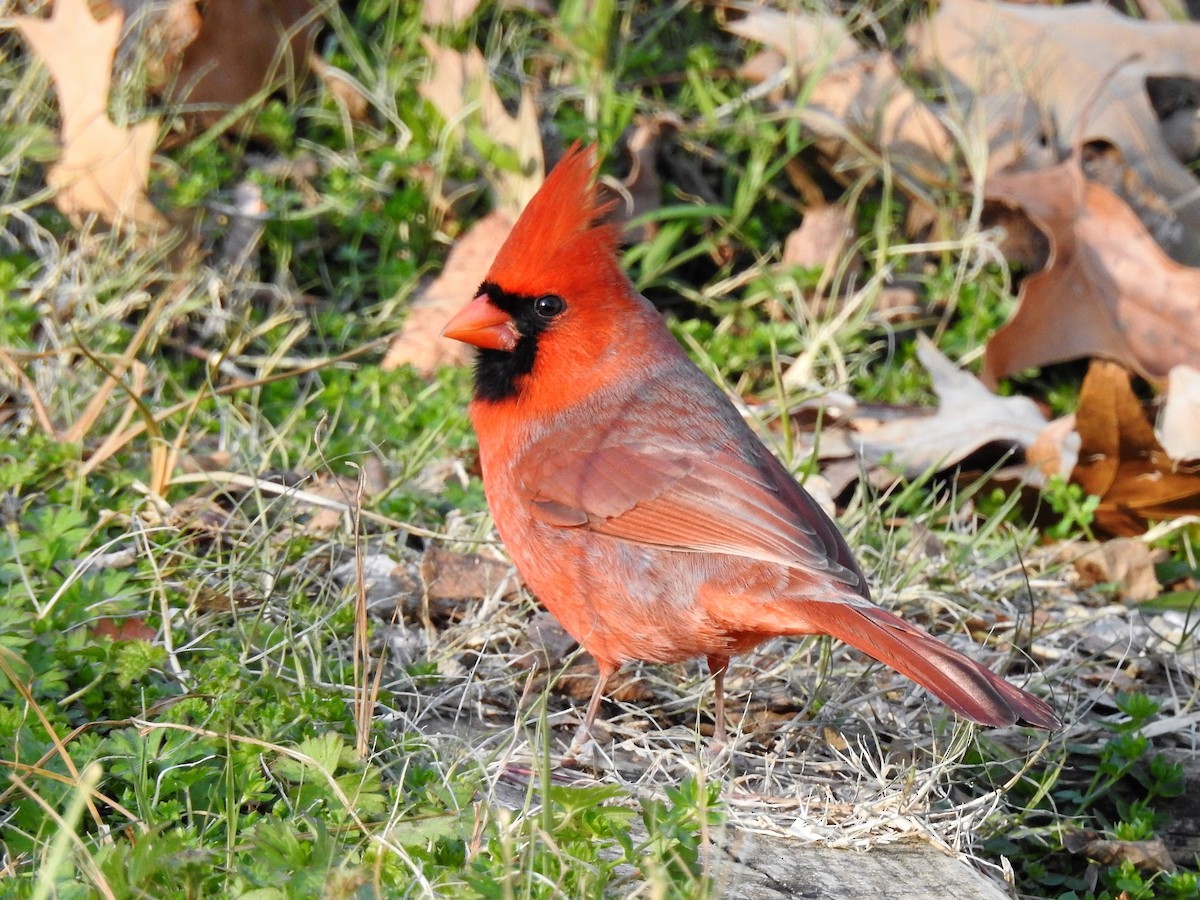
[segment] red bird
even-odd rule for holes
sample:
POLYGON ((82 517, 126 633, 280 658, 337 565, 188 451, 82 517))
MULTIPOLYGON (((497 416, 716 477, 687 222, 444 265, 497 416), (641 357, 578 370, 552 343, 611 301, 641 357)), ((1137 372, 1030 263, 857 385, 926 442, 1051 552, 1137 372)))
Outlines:
POLYGON ((577 741, 589 736, 608 678, 627 660, 667 663, 704 656, 714 677, 716 740, 725 736, 723 678, 730 659, 777 635, 830 634, 917 681, 966 718, 995 727, 1023 721, 1047 729, 1061 724, 1050 706, 870 601, 865 577, 836 526, 753 433, 724 393, 689 360, 650 303, 637 292, 619 267, 617 226, 598 223, 610 207, 596 199, 594 155, 574 145, 555 168, 516 223, 474 299, 447 323, 443 335, 479 347, 470 414, 478 439, 485 492, 499 532, 526 584, 597 662, 600 674, 577 741))

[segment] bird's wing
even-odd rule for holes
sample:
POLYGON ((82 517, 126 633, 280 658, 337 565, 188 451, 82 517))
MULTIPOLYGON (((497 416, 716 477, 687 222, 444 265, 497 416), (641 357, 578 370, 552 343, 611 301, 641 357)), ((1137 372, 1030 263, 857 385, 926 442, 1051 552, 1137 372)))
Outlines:
POLYGON ((711 452, 621 442, 592 449, 535 448, 522 468, 522 489, 536 517, 554 525, 587 529, 633 542, 681 551, 723 553, 820 573, 845 584, 857 593, 866 595, 866 582, 837 528, 780 464, 764 450, 761 459, 748 462, 729 452, 711 452))

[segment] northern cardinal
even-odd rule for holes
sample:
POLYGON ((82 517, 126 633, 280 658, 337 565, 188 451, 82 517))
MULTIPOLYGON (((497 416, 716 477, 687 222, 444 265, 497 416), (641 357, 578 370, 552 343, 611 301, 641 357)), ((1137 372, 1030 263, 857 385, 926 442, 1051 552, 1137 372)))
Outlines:
POLYGON ((575 743, 589 736, 609 677, 626 661, 672 662, 704 656, 714 677, 716 741, 726 736, 723 681, 730 658, 778 635, 831 634, 923 685, 957 712, 983 725, 1002 726, 1021 720, 1046 729, 1061 725, 1050 706, 872 602, 864 575, 836 526, 753 433, 724 393, 689 360, 650 303, 637 292, 618 266, 618 227, 600 222, 610 207, 596 197, 594 154, 573 145, 520 215, 474 299, 445 325, 443 335, 478 347, 470 416, 477 434, 485 493, 500 535, 527 585, 598 664, 600 674, 575 743))

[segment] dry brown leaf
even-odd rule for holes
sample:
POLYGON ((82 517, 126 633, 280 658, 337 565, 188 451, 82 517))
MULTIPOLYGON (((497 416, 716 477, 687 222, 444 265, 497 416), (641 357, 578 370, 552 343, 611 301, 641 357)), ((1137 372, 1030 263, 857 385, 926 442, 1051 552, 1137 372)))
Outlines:
POLYGON ((460 238, 448 255, 444 269, 425 289, 412 306, 402 329, 392 340, 381 364, 384 371, 411 364, 420 374, 429 375, 440 365, 459 365, 470 358, 469 347, 461 342, 441 339, 441 332, 451 316, 475 295, 500 247, 512 229, 512 221, 501 212, 493 212, 476 223, 460 238))
POLYGON ((1157 579, 1153 554, 1148 546, 1137 538, 1123 537, 1099 543, 1087 542, 1074 542, 1063 545, 1058 558, 1071 563, 1084 587, 1105 584, 1117 586, 1120 597, 1135 601, 1144 601, 1160 595, 1161 587, 1157 579))
POLYGON ((1079 461, 1072 472, 1071 480, 1101 499, 1095 515, 1094 529, 1115 536, 1135 536, 1144 532, 1149 521, 1170 519, 1184 514, 1200 515, 1200 468, 1181 466, 1171 460, 1159 445, 1139 399, 1133 393, 1128 372, 1114 363, 1098 360, 1092 363, 1082 385, 1075 424, 1081 439, 1079 461))
MULTIPOLYGON (((301 493, 294 495, 299 502, 308 503, 305 496, 334 501, 353 509, 361 496, 363 503, 386 488, 387 478, 382 462, 378 457, 368 456, 362 464, 361 477, 322 473, 301 485, 301 493)), ((309 533, 326 533, 339 528, 347 516, 346 510, 313 504, 313 510, 302 526, 309 533)))
POLYGON ((294 88, 306 77, 311 53, 321 21, 320 5, 314 0, 206 0, 200 8, 201 24, 195 38, 183 49, 178 68, 167 92, 169 99, 196 107, 194 114, 198 122, 206 127, 219 121, 231 110, 260 94, 284 86, 294 88))
POLYGON ((506 596, 516 591, 520 584, 512 567, 505 563, 475 554, 458 553, 431 546, 422 555, 420 572, 429 600, 477 600, 489 597, 498 589, 506 596))
POLYGON ((854 238, 853 215, 846 206, 829 204, 806 210, 800 226, 789 234, 785 240, 782 262, 786 265, 794 265, 809 268, 819 268, 830 274, 835 270, 848 244, 854 238))
POLYGON ((345 71, 326 62, 314 53, 309 59, 312 70, 321 80, 326 89, 335 101, 354 121, 364 121, 367 117, 369 109, 369 99, 345 71))
POLYGON ((729 24, 727 29, 744 38, 761 42, 779 53, 784 63, 797 73, 792 83, 802 87, 803 105, 796 112, 801 120, 821 136, 820 149, 839 160, 860 160, 865 152, 885 153, 898 172, 924 184, 943 181, 946 164, 953 156, 953 139, 932 108, 920 102, 899 77, 895 61, 889 54, 861 49, 838 18, 824 13, 781 12, 769 9, 754 9, 743 18, 729 24))
POLYGON ((516 161, 516 169, 492 164, 485 158, 487 177, 496 197, 495 208, 514 221, 543 182, 545 169, 536 104, 529 90, 523 90, 516 116, 510 116, 489 78, 486 63, 480 51, 472 45, 464 54, 425 38, 423 44, 434 65, 431 77, 419 87, 420 94, 434 106, 448 123, 461 128, 469 119, 477 122, 488 140, 512 155, 516 161))
POLYGON ((1050 257, 1045 269, 1023 279, 1017 313, 988 343, 982 377, 989 384, 1023 369, 1081 357, 1100 356, 1119 361, 1151 379, 1163 379, 1174 365, 1200 358, 1200 320, 1195 301, 1200 295, 1200 270, 1184 267, 1166 256, 1127 205, 1107 188, 1086 180, 1077 161, 1069 160, 1053 168, 1035 172, 1010 173, 989 178, 984 188, 986 197, 1021 207, 1050 241, 1050 257))
POLYGON ((90 633, 93 638, 109 638, 114 641, 126 641, 139 640, 151 642, 157 637, 157 629, 147 624, 145 617, 132 617, 117 619, 110 617, 101 617, 90 626, 90 633))
POLYGON ((1027 397, 1000 397, 993 394, 968 372, 959 369, 939 351, 925 335, 918 334, 917 356, 930 374, 933 389, 941 402, 935 415, 900 418, 889 422, 867 434, 850 437, 868 464, 875 464, 889 457, 911 478, 927 471, 952 466, 988 443, 1001 442, 1024 448, 1032 444, 1046 426, 1046 419, 1034 402, 1027 397))
POLYGON ((1177 365, 1169 371, 1165 403, 1159 416, 1156 434, 1161 445, 1171 459, 1183 461, 1200 459, 1200 371, 1188 365, 1177 365))
POLYGON ((431 26, 456 25, 466 21, 479 5, 479 0, 424 0, 422 7, 422 23, 431 26))
POLYGON ((803 71, 821 62, 842 63, 855 59, 863 52, 847 30, 842 18, 821 12, 785 12, 764 7, 751 9, 743 18, 729 22, 726 29, 744 39, 761 43, 781 54, 786 64, 803 71))
POLYGON ((1128 861, 1140 869, 1153 872, 1174 872, 1176 867, 1164 842, 1160 839, 1137 841, 1125 841, 1104 839, 1094 832, 1067 832, 1064 838, 1064 845, 1070 852, 1109 866, 1118 866, 1128 861))
MULTIPOLYGON (((150 27, 139 27, 135 33, 137 41, 146 43, 145 65, 148 84, 156 90, 161 90, 171 78, 185 49, 194 41, 200 32, 202 21, 197 5, 198 0, 169 0, 164 6, 148 5, 142 0, 114 0, 115 5, 122 9, 127 17, 141 15, 150 17, 150 27)), ((124 40, 129 41, 131 36, 127 34, 124 40)), ((136 24, 143 25, 145 18, 136 24)))
POLYGON ((108 117, 107 106, 114 57, 124 17, 118 10, 99 22, 94 19, 85 0, 55 0, 50 19, 14 16, 17 27, 50 71, 59 101, 62 151, 59 160, 47 170, 47 183, 57 191, 54 204, 77 224, 92 213, 113 224, 135 226, 155 231, 165 229, 168 223, 152 205, 145 193, 153 150, 157 140, 158 121, 150 118, 130 128, 118 126, 108 117))
MULTIPOLYGON (((479 5, 479 0, 424 0, 422 7, 422 23, 429 26, 455 26, 464 23, 474 12, 479 5)), ((549 16, 554 12, 547 0, 503 0, 499 5, 503 9, 523 8, 536 11, 549 16)))
MULTIPOLYGON (((987 153, 984 175, 1011 169, 1025 169, 1042 168, 1053 165, 1060 157, 1044 140, 1044 121, 1036 105, 1026 97, 1013 94, 980 97, 966 107, 966 121, 961 123, 968 135, 980 133, 986 141, 987 153)), ((958 104, 935 107, 953 122, 964 111, 958 104)))
POLYGON ((549 668, 572 652, 577 646, 577 642, 569 635, 553 615, 546 611, 538 610, 529 621, 524 633, 524 639, 529 645, 529 649, 511 663, 515 668, 524 669, 535 667, 542 669, 549 668))
POLYGON ((1072 151, 1078 133, 1084 141, 1099 139, 1113 143, 1148 185, 1174 207, 1178 224, 1156 235, 1178 260, 1200 264, 1200 193, 1195 175, 1172 155, 1146 91, 1147 79, 1156 76, 1200 78, 1200 25, 1182 22, 1144 22, 1130 19, 1099 3, 1058 7, 972 0, 944 0, 931 20, 914 29, 908 42, 915 48, 914 63, 940 78, 948 76, 976 97, 1019 93, 1034 101, 1052 121, 1060 157, 1072 151), (1087 116, 1081 133, 1078 128, 1080 116, 1087 116))

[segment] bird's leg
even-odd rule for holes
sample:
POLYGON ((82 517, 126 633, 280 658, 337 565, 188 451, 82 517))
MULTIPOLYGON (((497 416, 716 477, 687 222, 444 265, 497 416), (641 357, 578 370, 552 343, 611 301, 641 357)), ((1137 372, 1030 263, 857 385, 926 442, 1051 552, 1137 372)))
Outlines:
POLYGON ((601 665, 594 689, 586 709, 584 720, 572 741, 570 752, 574 753, 585 745, 592 737, 592 729, 602 701, 606 684, 613 671, 607 667, 601 665))
POLYGON ((725 715, 724 681, 729 662, 729 657, 709 655, 707 659, 708 665, 714 679, 715 709, 715 721, 713 737, 713 743, 718 750, 727 744, 727 735, 725 715))

